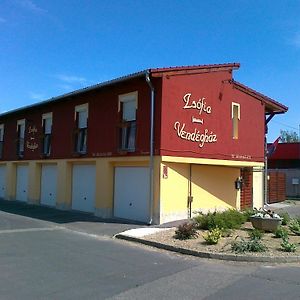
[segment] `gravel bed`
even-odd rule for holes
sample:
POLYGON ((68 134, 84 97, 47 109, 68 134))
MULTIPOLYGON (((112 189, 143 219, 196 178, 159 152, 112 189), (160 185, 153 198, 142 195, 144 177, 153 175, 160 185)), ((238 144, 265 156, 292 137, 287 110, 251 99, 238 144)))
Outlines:
MULTIPOLYGON (((173 228, 153 234, 149 235, 143 237, 144 240, 152 241, 173 246, 201 252, 215 253, 228 254, 235 254, 231 249, 231 243, 236 240, 243 238, 247 240, 249 236, 248 233, 253 228, 250 222, 246 222, 240 230, 236 230, 232 232, 231 236, 227 237, 222 237, 219 241, 217 245, 208 245, 202 236, 207 232, 199 229, 198 232, 198 237, 193 239, 185 240, 179 240, 174 238, 176 228, 173 228)), ((300 236, 297 236, 292 233, 289 234, 289 243, 295 243, 297 247, 296 252, 286 252, 282 250, 280 245, 283 239, 279 238, 275 238, 273 233, 265 233, 262 239, 262 243, 269 249, 265 252, 258 253, 252 252, 244 253, 248 256, 262 256, 279 257, 300 256, 300 236)))

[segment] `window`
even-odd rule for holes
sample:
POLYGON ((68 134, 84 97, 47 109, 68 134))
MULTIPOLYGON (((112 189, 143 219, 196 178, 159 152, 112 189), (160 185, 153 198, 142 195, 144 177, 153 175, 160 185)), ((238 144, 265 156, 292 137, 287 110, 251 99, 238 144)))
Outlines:
POLYGON ((232 102, 232 123, 233 129, 232 133, 233 135, 233 139, 238 139, 239 132, 238 129, 238 123, 240 119, 240 104, 232 102))
POLYGON ((76 123, 75 138, 75 151, 76 153, 85 154, 87 151, 87 136, 88 116, 88 104, 82 104, 84 105, 76 106, 75 109, 75 119, 76 123))
POLYGON ((120 150, 131 151, 135 151, 136 143, 136 118, 137 100, 137 96, 138 96, 137 92, 127 94, 119 96, 119 111, 122 117, 119 136, 120 138, 119 144, 120 150))
POLYGON ((22 158, 24 156, 25 140, 25 119, 22 119, 17 121, 17 154, 19 158, 22 158))
POLYGON ((46 156, 49 156, 51 152, 51 143, 52 125, 52 113, 42 114, 43 137, 42 138, 42 154, 46 156))
POLYGON ((0 124, 0 159, 1 159, 3 155, 3 151, 4 137, 4 124, 0 124))

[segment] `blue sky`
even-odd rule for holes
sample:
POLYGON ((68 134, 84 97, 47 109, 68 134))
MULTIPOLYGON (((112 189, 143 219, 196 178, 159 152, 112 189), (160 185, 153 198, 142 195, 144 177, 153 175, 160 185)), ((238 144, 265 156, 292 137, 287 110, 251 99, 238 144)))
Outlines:
POLYGON ((0 113, 33 103, 100 82, 148 68, 187 65, 234 62, 241 62, 241 68, 233 74, 235 79, 289 106, 288 114, 276 117, 270 122, 268 140, 275 140, 281 129, 298 131, 300 120, 300 1, 259 0, 255 1, 237 0, 233 1, 171 0, 136 1, 122 0, 80 0, 0 0, 0 113))

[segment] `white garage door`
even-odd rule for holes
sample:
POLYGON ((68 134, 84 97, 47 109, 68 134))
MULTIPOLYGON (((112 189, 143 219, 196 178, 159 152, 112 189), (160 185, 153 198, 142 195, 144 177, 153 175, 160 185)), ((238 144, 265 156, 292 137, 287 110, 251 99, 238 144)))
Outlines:
POLYGON ((0 198, 4 198, 5 196, 5 192, 6 188, 5 185, 6 187, 5 181, 6 167, 4 166, 0 166, 0 198))
POLYGON ((72 173, 72 209, 87 212, 94 212, 95 208, 95 165, 74 165, 72 173))
POLYGON ((56 203, 57 178, 57 166, 55 165, 42 165, 41 178, 41 199, 40 201, 42 205, 53 206, 55 207, 56 203))
POLYGON ((116 167, 115 170, 114 202, 114 216, 117 217, 132 220, 144 222, 149 222, 149 169, 142 167, 116 167))
POLYGON ((21 166, 17 166, 17 171, 16 190, 16 200, 22 201, 25 202, 27 201, 28 187, 28 166, 22 165, 21 166))

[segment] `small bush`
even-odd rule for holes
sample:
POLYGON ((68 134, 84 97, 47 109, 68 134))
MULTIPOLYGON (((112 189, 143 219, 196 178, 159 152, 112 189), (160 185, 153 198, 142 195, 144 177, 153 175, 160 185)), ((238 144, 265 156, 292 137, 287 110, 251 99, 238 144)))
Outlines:
POLYGON ((175 238, 181 240, 189 239, 197 237, 197 235, 198 235, 195 227, 193 223, 185 223, 183 224, 178 226, 175 232, 175 238))
POLYGON ((255 252, 264 252, 268 249, 267 248, 261 241, 256 239, 252 240, 246 241, 243 239, 240 241, 236 241, 231 244, 231 249, 236 253, 255 252))
POLYGON ((274 233, 274 237, 279 238, 283 238, 287 239, 288 237, 288 233, 287 229, 286 229, 281 226, 279 226, 277 230, 274 233))
POLYGON ((264 232, 258 229, 254 229, 252 230, 248 233, 251 240, 259 240, 263 237, 264 233, 264 232))
POLYGON ((211 213, 205 214, 204 215, 201 211, 198 215, 193 218, 193 222, 194 222, 196 228, 206 230, 208 229, 208 221, 210 217, 211 213))
POLYGON ((279 215, 282 219, 282 225, 287 225, 289 222, 291 218, 290 217, 288 213, 286 212, 282 213, 279 213, 279 215))
POLYGON ((283 251, 288 252, 295 252, 297 248, 295 244, 291 243, 289 243, 288 239, 284 238, 283 239, 283 240, 281 244, 281 248, 282 246, 283 251))
POLYGON ((251 209, 246 209, 242 211, 242 213, 244 216, 246 220, 247 221, 249 222, 250 221, 250 217, 256 213, 258 211, 251 209))
POLYGON ((211 229, 208 233, 203 235, 203 237, 208 244, 217 244, 222 235, 222 230, 218 228, 213 228, 215 229, 211 229))
POLYGON ((194 221, 196 225, 197 228, 207 230, 211 230, 215 228, 221 228, 225 230, 230 229, 239 229, 244 222, 245 224, 246 218, 242 213, 241 213, 234 209, 230 209, 222 212, 216 212, 205 214, 201 213, 195 217, 194 216, 194 221))
POLYGON ((290 224, 289 222, 289 227, 291 231, 297 235, 300 235, 300 222, 296 219, 291 219, 290 224))

